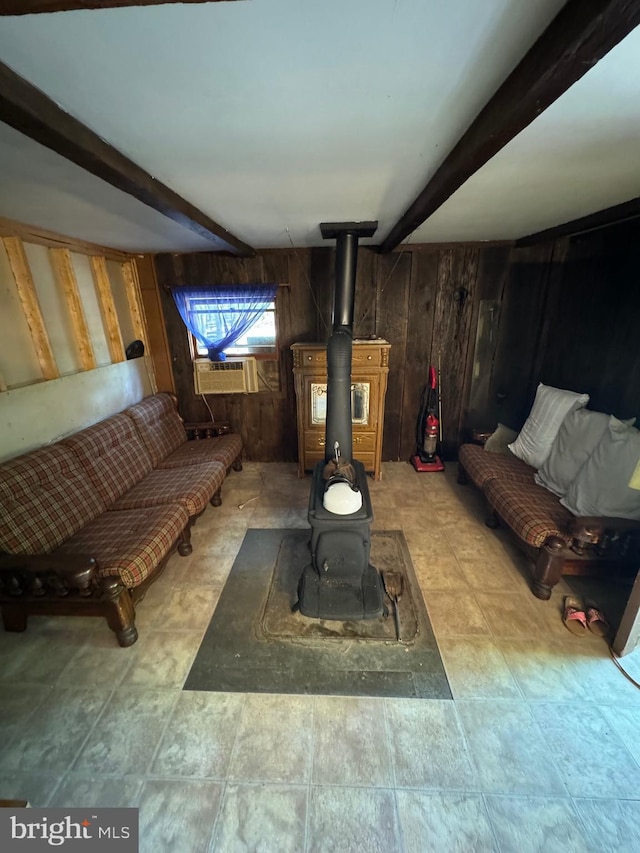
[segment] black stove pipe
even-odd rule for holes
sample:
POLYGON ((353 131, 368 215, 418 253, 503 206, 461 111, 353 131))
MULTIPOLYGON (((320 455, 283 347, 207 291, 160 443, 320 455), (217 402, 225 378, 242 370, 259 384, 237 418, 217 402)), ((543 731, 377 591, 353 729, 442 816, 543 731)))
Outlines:
POLYGON ((332 324, 332 332, 327 345, 327 408, 325 432, 325 462, 335 458, 335 443, 338 442, 342 462, 350 462, 352 457, 351 375, 352 349, 352 332, 353 324, 358 237, 352 232, 344 231, 337 234, 336 245, 335 277, 332 324))
POLYGON ((336 441, 339 446, 341 461, 345 463, 351 462, 352 456, 351 368, 352 356, 352 338, 354 310, 357 256, 359 236, 370 236, 378 223, 345 223, 333 226, 321 226, 323 237, 336 237, 336 251, 332 330, 327 346, 327 407, 325 433, 325 463, 334 459, 336 441))
POLYGON ((355 233, 348 231, 337 233, 336 240, 335 285, 332 323, 334 332, 343 327, 347 328, 351 335, 353 325, 356 271, 358 246, 358 237, 355 233))

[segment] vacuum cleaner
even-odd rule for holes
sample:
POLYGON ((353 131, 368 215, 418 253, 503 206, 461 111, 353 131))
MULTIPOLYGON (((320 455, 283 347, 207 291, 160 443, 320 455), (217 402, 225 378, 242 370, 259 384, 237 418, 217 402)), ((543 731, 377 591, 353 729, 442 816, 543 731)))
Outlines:
POLYGON ((444 465, 441 458, 437 452, 442 439, 441 414, 441 402, 439 392, 439 384, 435 368, 430 365, 429 372, 429 380, 422 393, 420 411, 417 424, 417 439, 416 454, 410 459, 417 472, 439 472, 444 470, 444 465))

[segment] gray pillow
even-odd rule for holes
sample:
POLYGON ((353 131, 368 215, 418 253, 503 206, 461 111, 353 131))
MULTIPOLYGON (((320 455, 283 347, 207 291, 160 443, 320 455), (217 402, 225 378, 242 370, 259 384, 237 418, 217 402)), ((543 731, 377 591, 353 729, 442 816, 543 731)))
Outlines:
POLYGON ((518 433, 499 422, 497 427, 493 434, 486 441, 484 447, 486 451, 497 453, 510 454, 511 452, 508 447, 510 443, 514 442, 517 437, 518 433))
POLYGON ((559 496, 564 496, 581 468, 598 445, 609 425, 609 415, 584 409, 571 410, 565 417, 551 447, 551 451, 541 469, 534 476, 535 482, 559 496))
POLYGON ((611 416, 608 427, 594 451, 584 464, 571 484, 565 496, 560 502, 575 515, 617 517, 640 520, 640 491, 629 488, 628 484, 640 459, 640 431, 611 416))

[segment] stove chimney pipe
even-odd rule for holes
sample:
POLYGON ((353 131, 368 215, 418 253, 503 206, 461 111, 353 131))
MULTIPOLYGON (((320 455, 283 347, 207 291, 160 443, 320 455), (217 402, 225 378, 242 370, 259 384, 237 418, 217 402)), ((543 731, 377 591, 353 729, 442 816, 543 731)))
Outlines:
POLYGON ((343 463, 350 463, 352 458, 351 370, 352 354, 352 341, 358 244, 359 238, 373 236, 377 227, 377 222, 347 222, 343 223, 324 223, 319 226, 324 239, 336 239, 335 277, 332 322, 332 332, 327 345, 327 407, 325 433, 325 463, 335 459, 335 445, 339 446, 340 458, 343 463))

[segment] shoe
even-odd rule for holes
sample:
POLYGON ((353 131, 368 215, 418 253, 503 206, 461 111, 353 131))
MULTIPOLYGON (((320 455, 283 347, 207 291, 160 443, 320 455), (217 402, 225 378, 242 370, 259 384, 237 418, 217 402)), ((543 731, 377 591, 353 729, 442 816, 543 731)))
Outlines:
POLYGON ((600 637, 607 637, 610 631, 610 627, 603 612, 598 608, 596 603, 592 601, 585 601, 584 605, 586 614, 587 626, 590 631, 600 637))
POLYGON ((564 600, 564 606, 563 621, 568 630, 576 636, 585 636, 587 629, 587 616, 582 601, 574 596, 566 596, 564 600))

